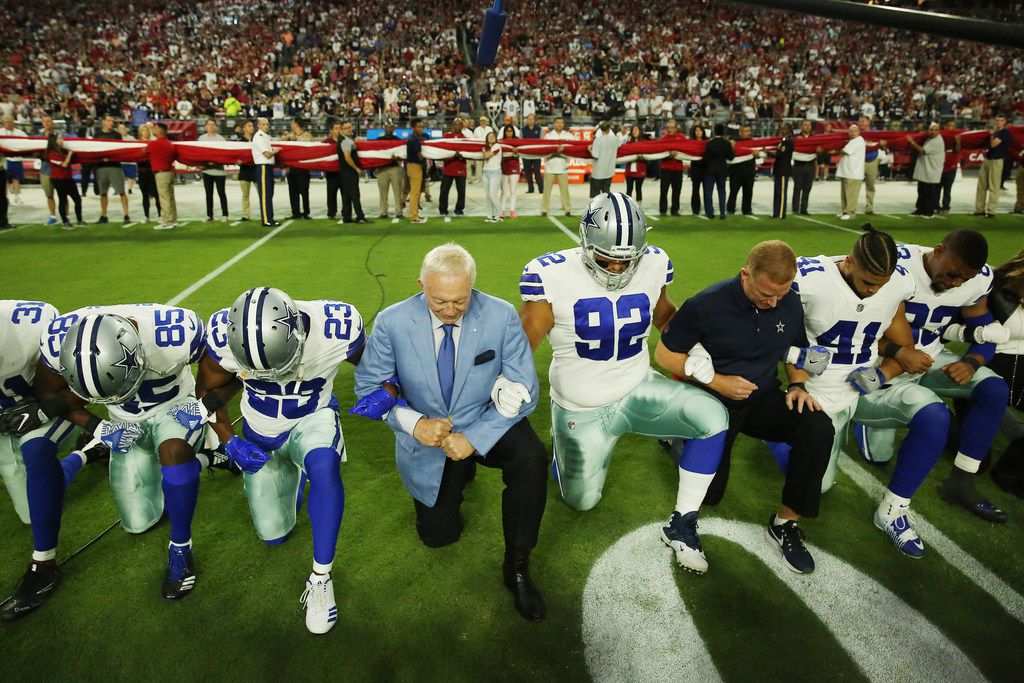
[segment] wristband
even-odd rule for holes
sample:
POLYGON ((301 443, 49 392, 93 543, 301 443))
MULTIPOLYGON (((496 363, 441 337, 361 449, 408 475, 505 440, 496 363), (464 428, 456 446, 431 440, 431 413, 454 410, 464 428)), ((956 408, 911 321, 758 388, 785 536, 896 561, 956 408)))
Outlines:
POLYGON ((969 343, 980 343, 976 335, 981 326, 966 324, 963 333, 963 341, 969 343))
POLYGON ((890 341, 883 346, 881 353, 882 356, 886 358, 890 358, 894 359, 900 349, 904 348, 900 344, 890 341))
POLYGON ((90 416, 83 428, 87 432, 91 434, 95 435, 95 433, 102 423, 102 420, 98 417, 94 415, 90 415, 90 416))
POLYGON ((802 390, 806 391, 805 384, 804 382, 793 382, 788 385, 787 393, 794 388, 798 388, 802 390))
POLYGON ((980 368, 981 364, 977 359, 969 355, 967 355, 963 357, 962 356, 961 361, 969 365, 976 371, 980 368))

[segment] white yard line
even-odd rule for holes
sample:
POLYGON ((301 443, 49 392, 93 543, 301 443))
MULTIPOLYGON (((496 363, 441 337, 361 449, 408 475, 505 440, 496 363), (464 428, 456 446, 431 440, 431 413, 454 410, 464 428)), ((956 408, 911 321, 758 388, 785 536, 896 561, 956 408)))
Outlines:
POLYGON ((804 216, 794 216, 794 218, 813 223, 834 229, 859 235, 863 232, 860 230, 835 225, 824 221, 804 216))
POLYGON ((556 217, 549 215, 548 218, 551 222, 576 243, 579 243, 579 237, 572 232, 560 221, 556 217))

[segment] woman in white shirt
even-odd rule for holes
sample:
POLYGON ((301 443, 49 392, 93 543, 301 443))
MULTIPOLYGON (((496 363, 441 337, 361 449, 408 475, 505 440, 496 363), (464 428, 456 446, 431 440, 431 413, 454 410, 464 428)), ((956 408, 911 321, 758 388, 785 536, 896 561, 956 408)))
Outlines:
POLYGON ((502 149, 493 130, 488 130, 484 141, 483 156, 484 160, 483 173, 483 181, 488 204, 489 215, 486 222, 500 222, 502 219, 500 215, 500 199, 499 195, 502 178, 501 164, 502 158, 502 149))
MULTIPOLYGON (((510 218, 517 218, 516 203, 517 191, 521 168, 518 153, 514 147, 510 154, 501 158, 501 184, 500 199, 501 209, 500 218, 504 218, 508 209, 510 218)), ((515 139, 517 136, 515 127, 511 125, 505 125, 502 135, 503 140, 515 139)))

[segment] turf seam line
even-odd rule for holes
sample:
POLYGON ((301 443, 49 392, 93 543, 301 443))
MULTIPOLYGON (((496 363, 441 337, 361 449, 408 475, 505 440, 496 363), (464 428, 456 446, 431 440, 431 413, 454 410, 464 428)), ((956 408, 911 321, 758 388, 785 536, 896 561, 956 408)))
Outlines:
POLYGON ((824 221, 804 216, 794 216, 795 218, 827 227, 838 230, 860 235, 862 231, 835 225, 824 221))

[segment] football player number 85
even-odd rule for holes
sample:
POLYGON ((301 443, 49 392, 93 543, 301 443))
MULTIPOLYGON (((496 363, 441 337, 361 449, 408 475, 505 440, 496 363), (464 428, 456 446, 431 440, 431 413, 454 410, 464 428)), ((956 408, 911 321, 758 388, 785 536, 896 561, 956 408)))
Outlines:
POLYGON ((183 324, 185 316, 182 309, 174 308, 164 311, 156 310, 154 315, 156 344, 161 347, 181 346, 185 341, 185 329, 183 324))
POLYGON ((606 361, 611 359, 624 360, 637 355, 644 347, 644 338, 650 324, 650 298, 644 293, 623 295, 614 302, 604 296, 578 300, 574 307, 575 331, 581 342, 576 343, 577 354, 582 358, 599 361, 606 361))

